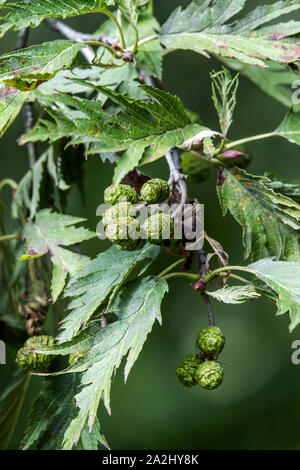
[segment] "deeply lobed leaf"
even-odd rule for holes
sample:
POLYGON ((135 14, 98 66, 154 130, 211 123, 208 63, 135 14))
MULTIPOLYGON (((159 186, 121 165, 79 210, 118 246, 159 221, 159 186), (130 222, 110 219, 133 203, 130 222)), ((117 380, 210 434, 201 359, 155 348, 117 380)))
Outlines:
POLYGON ((70 1, 66 0, 32 0, 29 2, 6 2, 4 8, 9 10, 8 14, 1 18, 2 22, 0 26, 0 37, 2 37, 5 33, 11 29, 18 30, 28 27, 37 27, 45 19, 49 17, 64 18, 76 16, 84 14, 98 12, 107 6, 112 4, 113 0, 74 0, 70 1))
POLYGON ((51 212, 51 209, 44 209, 37 213, 34 221, 29 221, 25 226, 23 234, 27 251, 27 254, 23 255, 19 260, 25 260, 32 259, 50 253, 52 262, 54 266, 51 286, 52 300, 56 301, 64 287, 68 273, 72 275, 87 265, 89 259, 87 256, 78 254, 65 249, 60 246, 69 246, 92 238, 96 235, 87 229, 74 227, 74 225, 84 221, 84 219, 51 212))
POLYGON ((175 10, 162 27, 160 40, 169 52, 176 49, 187 49, 192 50, 208 57, 210 53, 230 58, 234 58, 245 63, 266 67, 264 60, 270 60, 282 63, 288 63, 300 61, 300 48, 297 35, 300 31, 300 23, 296 24, 290 22, 265 28, 263 26, 268 22, 280 16, 299 9, 300 5, 298 0, 283 1, 257 8, 243 18, 229 24, 227 23, 235 15, 241 11, 245 4, 245 0, 193 0, 184 11, 180 6, 175 10))
POLYGON ((267 185, 269 181, 267 178, 250 175, 241 170, 224 170, 217 188, 219 199, 225 215, 228 209, 243 229, 243 240, 245 248, 245 257, 251 256, 252 261, 271 256, 290 261, 298 261, 300 257, 300 251, 298 239, 300 226, 300 207, 298 203, 281 194, 274 191, 267 185))

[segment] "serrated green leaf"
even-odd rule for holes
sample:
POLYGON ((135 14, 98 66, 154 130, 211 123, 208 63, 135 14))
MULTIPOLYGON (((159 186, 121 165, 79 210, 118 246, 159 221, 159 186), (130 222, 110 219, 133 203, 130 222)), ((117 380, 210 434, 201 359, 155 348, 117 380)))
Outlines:
POLYGON ((113 4, 113 0, 74 0, 70 1, 58 0, 32 0, 29 2, 7 2, 4 6, 4 8, 9 10, 9 13, 5 16, 1 18, 2 23, 0 26, 0 37, 2 37, 5 33, 11 29, 18 30, 28 27, 37 27, 45 19, 49 17, 64 18, 100 11, 106 6, 113 4))
POLYGON ((295 24, 286 24, 283 35, 279 33, 276 24, 266 29, 262 27, 266 23, 278 17, 296 10, 300 8, 299 0, 279 1, 272 5, 257 8, 245 17, 230 24, 227 23, 233 16, 241 11, 245 4, 245 0, 195 0, 184 10, 177 8, 162 27, 160 40, 166 48, 167 52, 176 49, 189 49, 209 57, 208 52, 225 57, 234 58, 245 63, 266 67, 264 60, 270 60, 282 63, 297 62, 300 58, 300 49, 297 38, 300 28, 300 23, 295 29, 295 24), (289 35, 288 41, 283 39, 289 35))
POLYGON ((13 217, 18 217, 19 208, 26 208, 29 212, 29 218, 33 219, 38 209, 40 198, 41 185, 45 176, 45 171, 50 176, 57 188, 63 191, 68 189, 69 187, 63 179, 57 164, 54 158, 54 147, 50 146, 37 160, 33 166, 24 176, 20 182, 14 196, 12 204, 12 211, 13 217))
POLYGON ((154 259, 159 253, 159 248, 147 243, 144 248, 140 250, 132 252, 121 252, 118 248, 114 246, 102 253, 95 259, 89 262, 87 266, 75 276, 71 280, 65 290, 65 296, 75 298, 70 303, 68 308, 73 311, 61 322, 63 330, 58 337, 60 342, 71 340, 73 336, 77 334, 81 327, 86 324, 95 311, 110 297, 113 298, 117 291, 135 268, 151 264, 154 259))
POLYGON ((47 42, 29 47, 25 49, 21 49, 4 54, 0 58, 0 82, 25 90, 29 90, 33 87, 38 85, 40 81, 47 80, 54 76, 58 71, 71 65, 79 51, 82 49, 84 44, 69 40, 54 40, 56 41, 47 42))
POLYGON ((273 256, 290 261, 298 261, 300 257, 300 249, 298 240, 300 224, 300 206, 294 201, 272 190, 267 184, 269 180, 267 178, 250 175, 241 170, 229 171, 224 169, 217 192, 225 215, 228 209, 233 216, 243 229, 243 241, 245 248, 245 258, 250 256, 253 261, 269 256, 273 256))
POLYGON ((270 258, 268 259, 263 259, 247 266, 254 271, 255 275, 275 291, 278 296, 277 301, 277 316, 288 312, 291 320, 290 327, 291 332, 300 322, 300 262, 293 262, 275 261, 270 258))
MULTIPOLYGON (((123 110, 113 114, 109 114, 102 109, 100 103, 82 98, 71 97, 64 94, 44 96, 43 100, 52 105, 50 114, 54 121, 42 119, 32 131, 21 139, 23 143, 31 141, 46 140, 55 141, 65 136, 73 137, 72 143, 89 142, 98 143, 90 149, 89 153, 99 153, 127 151, 120 159, 115 171, 114 182, 119 182, 125 174, 139 164, 145 164, 163 156, 172 146, 181 146, 184 141, 207 129, 196 123, 191 124, 181 100, 176 96, 149 86, 142 87, 146 94, 152 97, 151 101, 134 100, 104 87, 98 87, 88 84, 99 92, 107 96, 123 110), (65 105, 62 112, 59 105, 65 105), (57 109, 53 110, 56 103, 57 109)), ((89 84, 77 79, 75 83, 89 84)))
POLYGON ((230 73, 227 69, 223 68, 223 70, 218 72, 214 72, 211 74, 212 82, 212 96, 214 105, 218 114, 221 132, 226 137, 233 118, 233 114, 236 104, 236 95, 239 82, 238 81, 238 74, 233 79, 230 74, 230 73))
POLYGON ((222 58, 222 62, 227 66, 247 77, 251 81, 259 87, 267 94, 278 101, 286 107, 291 108, 292 104, 292 94, 291 92, 292 86, 295 81, 295 73, 288 71, 284 65, 268 62, 269 69, 267 69, 245 64, 234 60, 222 58))
POLYGON ((278 176, 273 174, 268 173, 264 175, 270 180, 270 181, 266 183, 267 186, 271 188, 276 192, 278 192, 294 200, 299 203, 300 203, 300 180, 296 181, 288 181, 278 176))
POLYGON ((127 355, 127 360, 125 368, 125 380, 138 356, 156 318, 161 323, 160 305, 167 289, 167 284, 164 280, 152 277, 145 278, 136 280, 130 283, 117 294, 109 310, 117 315, 118 320, 103 329, 99 329, 91 339, 91 347, 67 372, 82 372, 82 389, 76 396, 76 401, 79 411, 77 417, 72 421, 65 434, 64 441, 64 449, 71 449, 80 436, 81 432, 87 421, 90 428, 93 424, 100 400, 103 396, 105 407, 110 411, 110 391, 112 378, 116 370, 120 365, 123 357, 127 355))
POLYGON ((116 4, 121 11, 124 15, 127 20, 135 26, 137 25, 138 17, 138 7, 140 2, 137 0, 115 0, 116 4))
MULTIPOLYGON (((42 388, 37 398, 34 402, 29 416, 29 420, 21 446, 22 450, 61 450, 64 434, 69 424, 76 415, 76 404, 74 396, 76 395, 80 382, 80 374, 66 374, 68 375, 49 377, 45 378, 42 388)), ((99 444, 106 445, 106 440, 99 434, 99 421, 96 419, 92 432, 88 433, 86 426, 82 433, 82 440, 79 444, 79 448, 87 450, 92 449, 97 451, 99 444)))
POLYGON ((231 286, 225 285, 224 287, 215 291, 209 292, 209 295, 215 299, 222 302, 232 304, 238 304, 243 303, 250 299, 253 299, 261 296, 260 295, 255 289, 255 288, 250 285, 240 286, 231 286))
POLYGON ((82 269, 88 264, 89 258, 86 256, 71 252, 60 246, 69 246, 95 237, 95 234, 87 229, 81 227, 77 229, 74 225, 84 221, 84 219, 51 212, 50 208, 37 212, 34 222, 30 220, 25 226, 23 234, 27 253, 20 258, 20 260, 26 260, 35 258, 50 253, 52 262, 54 266, 51 286, 51 290, 53 301, 56 301, 64 287, 68 273, 72 275, 82 269))
POLYGON ((293 109, 291 109, 286 116, 280 126, 276 129, 276 133, 285 138, 291 142, 300 145, 300 112, 293 109))
POLYGON ((19 114, 24 103, 28 97, 29 93, 27 92, 21 92, 15 88, 8 86, 0 86, 0 137, 4 136, 3 135, 19 114))
POLYGON ((18 370, 14 375, 9 385, 3 392, 0 397, 0 450, 5 450, 6 449, 10 439, 18 412, 18 405, 19 405, 24 393, 24 389, 27 387, 28 379, 28 374, 26 374, 22 371, 18 370))

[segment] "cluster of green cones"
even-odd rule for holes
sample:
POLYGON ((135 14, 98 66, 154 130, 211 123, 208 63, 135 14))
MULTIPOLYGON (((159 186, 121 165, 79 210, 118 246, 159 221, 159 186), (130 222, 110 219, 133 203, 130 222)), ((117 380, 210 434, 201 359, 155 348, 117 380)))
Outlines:
POLYGON ((223 369, 217 360, 217 359, 225 344, 225 338, 222 332, 218 327, 210 326, 201 330, 198 335, 196 345, 196 353, 185 357, 177 369, 177 376, 182 386, 191 387, 198 384, 203 388, 211 391, 221 385, 224 375, 223 369))

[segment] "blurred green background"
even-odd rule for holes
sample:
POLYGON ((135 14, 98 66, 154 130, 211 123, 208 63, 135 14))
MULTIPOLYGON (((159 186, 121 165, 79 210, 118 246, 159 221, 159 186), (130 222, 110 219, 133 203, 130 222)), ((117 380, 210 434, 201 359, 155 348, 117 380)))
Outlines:
MULTIPOLYGON (((275 317, 275 308, 263 300, 236 306, 214 304, 217 322, 226 335, 227 343, 221 359, 225 370, 225 379, 222 387, 212 393, 199 388, 185 389, 178 382, 175 374, 177 365, 185 355, 193 351, 197 330, 207 324, 206 314, 200 296, 192 290, 187 280, 171 280, 169 286, 170 292, 162 303, 163 328, 156 324, 125 386, 122 369, 117 373, 112 389, 112 417, 108 416, 101 405, 100 414, 103 431, 113 449, 300 449, 300 367, 291 363, 291 343, 300 337, 300 327, 292 334, 288 333, 289 316, 275 317)), ((220 67, 220 63, 189 52, 174 52, 166 57, 164 63, 164 88, 180 96, 187 107, 199 113, 205 125, 217 129, 217 121, 211 99, 209 72, 220 67)), ((228 137, 235 139, 273 130, 287 113, 285 108, 264 94, 241 76, 235 120, 228 137)), ((222 218, 215 191, 215 174, 203 185, 190 185, 189 194, 205 204, 205 228, 209 235, 219 240, 230 255, 230 264, 243 263, 243 250, 241 240, 241 229, 230 216, 222 218)), ((271 171, 288 178, 299 177, 299 148, 282 139, 273 139, 247 145, 254 158, 248 171, 256 174, 271 171)), ((103 164, 98 157, 91 157, 85 164, 86 203, 83 207, 77 188, 72 191, 68 210, 70 214, 86 217, 88 226, 94 230, 97 222, 95 214, 96 208, 102 201, 103 190, 111 181, 112 169, 109 164, 103 164)), ((9 177, 19 180, 27 168, 27 150, 18 146, 16 140, 22 132, 22 120, 18 119, 1 140, 0 178, 9 177)), ((25 427, 31 404, 39 390, 40 378, 33 378, 26 398, 23 412, 10 448, 17 449, 25 427)), ((154 4, 157 17, 162 23, 176 6, 189 3, 172 0, 155 0, 154 4)), ((102 18, 96 15, 69 20, 69 24, 86 32, 95 30, 102 18)), ((8 383, 14 368, 14 351, 8 349, 8 364, 0 368, 1 392, 8 383)), ((42 26, 31 33, 30 42, 35 43, 56 38, 56 34, 42 26)), ((168 169, 163 159, 144 169, 151 176, 167 177, 168 169)), ((15 34, 11 33, 0 43, 0 53, 15 48, 15 34)), ((109 245, 97 240, 88 245, 89 254, 94 255, 109 245)), ((164 253, 153 268, 156 273, 172 261, 164 253)), ((251 0, 247 10, 263 3, 251 0)), ((8 189, 5 195, 9 199, 8 189)))

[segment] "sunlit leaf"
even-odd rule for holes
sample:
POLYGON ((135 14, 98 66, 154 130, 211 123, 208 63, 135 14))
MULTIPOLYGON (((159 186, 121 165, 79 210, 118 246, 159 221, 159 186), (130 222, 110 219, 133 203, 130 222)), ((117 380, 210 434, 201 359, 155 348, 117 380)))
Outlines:
POLYGON ((250 265, 249 268, 254 271, 256 276, 264 282, 275 291, 278 297, 276 302, 277 304, 277 316, 288 312, 291 320, 290 327, 291 332, 300 322, 300 262, 294 262, 274 261, 272 258, 260 260, 250 265))

